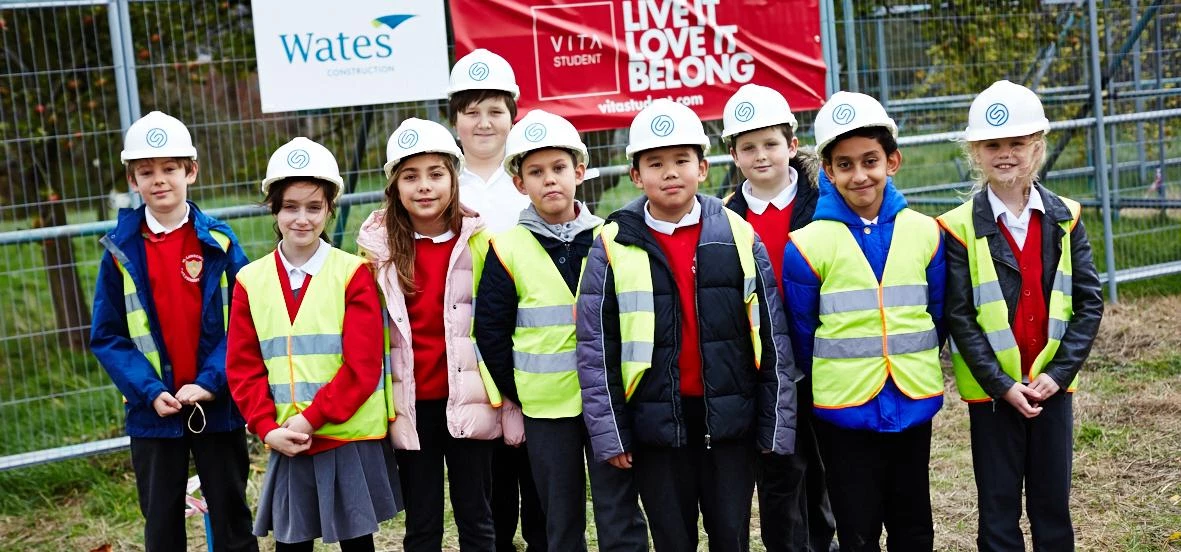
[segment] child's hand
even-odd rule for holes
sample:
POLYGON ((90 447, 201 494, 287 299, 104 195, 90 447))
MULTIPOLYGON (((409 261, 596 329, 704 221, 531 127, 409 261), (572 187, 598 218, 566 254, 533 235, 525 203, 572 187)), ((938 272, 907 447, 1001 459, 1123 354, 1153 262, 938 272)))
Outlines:
POLYGON ((1038 375, 1035 379, 1029 386, 1030 389, 1039 393, 1042 400, 1046 400, 1056 394, 1060 389, 1059 385, 1047 374, 1043 373, 1038 375))
POLYGON ((265 437, 264 442, 273 449, 289 457, 292 457, 309 449, 311 445, 311 435, 297 432, 284 427, 280 427, 269 432, 265 437))
POLYGON ((630 469, 632 466, 632 454, 628 451, 611 458, 607 461, 614 467, 620 469, 630 469))
POLYGON ((1040 414, 1043 408, 1037 404, 1043 399, 1041 393, 1017 381, 1003 396, 1004 400, 1014 407, 1017 411, 1027 418, 1033 418, 1040 414))
POLYGON ((152 406, 160 417, 164 417, 176 414, 180 412, 183 404, 175 398, 171 393, 164 391, 153 400, 152 406))
POLYGON ((315 430, 302 414, 296 414, 285 421, 280 427, 285 428, 301 434, 311 435, 315 430))
POLYGON ((214 400, 214 395, 207 390, 200 386, 195 384, 187 384, 179 388, 175 396, 176 400, 185 405, 192 405, 198 402, 205 402, 214 400))

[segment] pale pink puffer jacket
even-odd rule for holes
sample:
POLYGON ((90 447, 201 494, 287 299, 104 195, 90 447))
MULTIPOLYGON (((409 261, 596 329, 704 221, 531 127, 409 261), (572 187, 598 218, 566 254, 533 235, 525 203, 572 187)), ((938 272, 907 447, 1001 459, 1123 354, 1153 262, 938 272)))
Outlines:
MULTIPOLYGON (((472 253, 468 245, 469 238, 484 226, 479 216, 465 211, 460 234, 450 259, 444 296, 444 327, 446 336, 448 393, 446 408, 447 427, 452 437, 488 440, 502 437, 508 445, 517 445, 524 441, 523 419, 520 407, 506 400, 500 408, 492 406, 477 365, 474 342, 471 336, 473 273, 472 253)), ((378 282, 392 326, 390 341, 396 418, 390 425, 390 436, 395 449, 420 450, 420 442, 416 429, 416 395, 411 331, 405 296, 397 282, 396 268, 389 260, 383 209, 372 212, 359 231, 357 242, 363 256, 374 262, 378 282)))

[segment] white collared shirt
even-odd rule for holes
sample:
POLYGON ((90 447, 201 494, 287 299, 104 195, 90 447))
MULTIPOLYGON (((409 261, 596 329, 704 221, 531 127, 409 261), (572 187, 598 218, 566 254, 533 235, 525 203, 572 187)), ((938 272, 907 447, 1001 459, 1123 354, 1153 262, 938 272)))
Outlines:
POLYGON ((190 211, 190 207, 187 202, 184 204, 185 214, 182 220, 175 226, 171 228, 167 228, 155 218, 150 209, 145 209, 145 214, 146 224, 150 232, 154 234, 168 234, 183 226, 189 221, 190 211))
POLYGON ((503 166, 498 166, 490 178, 486 181, 478 175, 466 168, 461 171, 459 182, 460 200, 462 204, 479 213, 487 228, 493 232, 498 232, 509 229, 518 223, 520 212, 531 204, 529 197, 519 192, 514 185, 511 176, 503 170, 503 166))
POLYGON ((747 204, 748 209, 757 215, 762 215, 769 205, 774 205, 777 209, 782 210, 786 208, 795 198, 797 191, 798 172, 793 167, 789 167, 789 183, 783 190, 769 201, 762 200, 754 196, 752 186, 748 179, 741 185, 741 192, 747 204))
POLYGON ((859 217, 863 224, 867 226, 876 225, 878 224, 879 217, 876 216, 872 219, 866 219, 862 217, 859 217))
POLYGON ((699 223, 701 216, 701 207, 696 197, 693 197, 693 206, 690 211, 686 214, 676 223, 657 220, 650 214, 648 201, 646 201, 644 207, 644 215, 645 221, 648 227, 660 233, 667 235, 672 235, 676 229, 683 227, 691 226, 699 223))
POLYGON ((414 240, 425 239, 429 239, 435 244, 447 242, 448 241, 455 237, 455 233, 450 229, 437 236, 429 236, 414 232, 414 240))
POLYGON ((1044 205, 1040 194, 1036 188, 1031 188, 1029 196, 1025 206, 1019 215, 1015 215, 1009 211, 1007 207, 1001 199, 995 195, 991 187, 987 187, 987 195, 994 218, 999 220, 1008 230, 1019 249, 1023 249, 1032 215, 1033 209, 1045 213, 1044 205))
POLYGON ((323 266, 330 252, 332 246, 320 238, 318 247, 315 253, 304 263, 300 266, 294 266, 283 254, 280 241, 279 247, 277 248, 281 262, 288 275, 292 291, 296 291, 302 288, 307 276, 315 276, 323 266))

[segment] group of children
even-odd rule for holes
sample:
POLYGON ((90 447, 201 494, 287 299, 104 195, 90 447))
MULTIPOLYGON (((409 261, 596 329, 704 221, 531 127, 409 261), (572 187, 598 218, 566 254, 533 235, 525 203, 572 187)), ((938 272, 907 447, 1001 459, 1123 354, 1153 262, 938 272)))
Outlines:
POLYGON ((122 155, 131 189, 144 197, 144 207, 123 212, 107 237, 94 304, 93 350, 123 394, 148 551, 184 549, 183 500, 191 453, 209 503, 214 550, 258 550, 257 537, 273 534, 276 550, 311 550, 316 538, 348 550, 371 550, 378 524, 405 510, 405 550, 441 550, 448 494, 462 551, 511 550, 519 512, 528 550, 586 550, 587 476, 599 550, 665 550, 696 551, 700 515, 712 551, 747 550, 755 487, 766 550, 877 550, 884 525, 890 550, 932 550, 934 537, 928 478, 932 419, 944 402, 939 352, 949 333, 956 381, 968 408, 980 513, 978 544, 982 550, 1023 550, 1019 521, 1023 486, 1036 550, 1070 550, 1071 394, 1102 315, 1102 299, 1078 205, 1038 183, 1049 127, 1036 94, 1001 80, 973 101, 964 145, 979 186, 965 204, 934 220, 911 209, 892 181, 902 164, 895 123, 873 97, 839 91, 816 114, 816 149, 799 149, 796 120, 782 94, 747 84, 725 106, 722 139, 746 181, 723 201, 697 191, 708 175, 710 141, 697 114, 682 104, 657 99, 634 117, 626 150, 631 178, 644 195, 602 220, 576 198, 589 156, 576 128, 560 116, 534 109, 514 124, 518 91, 510 65, 492 52, 478 50, 458 61, 450 79, 448 115, 460 138, 438 123, 408 118, 388 137, 385 203, 360 226, 357 256, 331 246, 324 233, 344 186, 334 155, 314 141, 298 137, 273 152, 261 187, 279 239, 275 250, 249 264, 228 226, 205 215, 185 197, 199 170, 185 125, 157 111, 131 125, 122 155), (245 493, 249 465, 243 425, 271 451, 252 529, 245 493))

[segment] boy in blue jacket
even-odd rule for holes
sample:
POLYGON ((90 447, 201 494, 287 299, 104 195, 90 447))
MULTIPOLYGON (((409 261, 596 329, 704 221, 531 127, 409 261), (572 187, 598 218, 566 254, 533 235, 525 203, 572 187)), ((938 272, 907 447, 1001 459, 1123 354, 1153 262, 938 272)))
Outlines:
POLYGON ((191 453, 209 509, 214 551, 258 550, 244 493, 249 465, 243 421, 227 389, 225 371, 226 324, 229 304, 228 286, 247 259, 228 225, 202 213, 187 199, 187 187, 196 181, 198 166, 189 131, 180 121, 160 112, 151 112, 129 127, 122 156, 131 190, 140 194, 145 204, 136 210, 121 209, 116 227, 100 240, 106 250, 101 261, 93 306, 91 349, 125 399, 126 421, 141 510, 145 518, 144 540, 148 552, 186 550, 184 506, 191 453))
POLYGON ((841 551, 878 550, 883 523, 889 550, 932 551, 933 531, 928 475, 932 419, 942 406, 943 382, 938 352, 944 337, 942 318, 945 277, 941 233, 934 219, 911 210, 891 180, 903 161, 896 142, 897 128, 878 101, 862 94, 838 92, 818 112, 815 124, 817 144, 823 163, 819 198, 812 223, 793 233, 784 253, 783 286, 796 361, 811 376, 815 422, 841 551))

